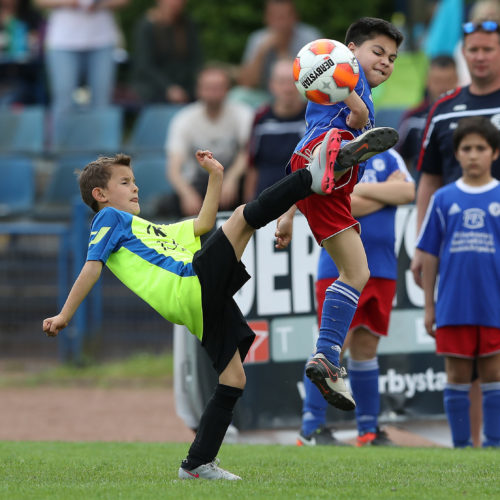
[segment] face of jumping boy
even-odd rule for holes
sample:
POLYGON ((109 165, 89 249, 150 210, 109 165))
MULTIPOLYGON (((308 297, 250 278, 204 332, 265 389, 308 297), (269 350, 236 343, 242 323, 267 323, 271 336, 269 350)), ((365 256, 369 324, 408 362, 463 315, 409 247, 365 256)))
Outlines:
POLYGON ((491 172, 491 164, 498 156, 498 150, 493 150, 487 141, 479 134, 473 133, 465 136, 460 143, 456 152, 456 157, 462 168, 464 181, 469 184, 474 185, 482 185, 487 183, 492 179, 491 172))
POLYGON ((139 190, 135 183, 135 179, 131 168, 123 165, 114 165, 111 169, 112 173, 106 188, 94 188, 93 193, 94 196, 102 208, 107 207, 112 207, 134 215, 140 214, 140 208, 138 194, 139 190))
POLYGON ((397 57, 397 46, 395 41, 385 35, 378 35, 372 39, 367 40, 357 47, 352 41, 348 45, 349 49, 353 52, 364 71, 369 84, 372 88, 376 87, 387 80, 393 72, 394 67, 394 63, 397 57))

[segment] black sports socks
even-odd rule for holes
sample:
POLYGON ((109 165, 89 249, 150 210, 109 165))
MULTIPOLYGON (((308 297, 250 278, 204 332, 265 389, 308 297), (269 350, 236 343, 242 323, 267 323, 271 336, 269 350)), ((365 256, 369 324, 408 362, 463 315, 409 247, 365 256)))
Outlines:
POLYGON ((246 204, 243 211, 244 217, 248 224, 255 229, 259 229, 282 215, 296 202, 312 194, 311 187, 312 179, 311 174, 308 169, 301 169, 285 177, 271 186, 267 188, 254 200, 246 204))
POLYGON ((183 461, 181 466, 185 469, 190 470, 194 469, 202 465, 213 461, 217 455, 225 435, 228 427, 232 420, 234 407, 238 399, 243 393, 242 389, 220 384, 218 384, 212 397, 207 404, 200 421, 196 436, 189 450, 187 459, 183 461))

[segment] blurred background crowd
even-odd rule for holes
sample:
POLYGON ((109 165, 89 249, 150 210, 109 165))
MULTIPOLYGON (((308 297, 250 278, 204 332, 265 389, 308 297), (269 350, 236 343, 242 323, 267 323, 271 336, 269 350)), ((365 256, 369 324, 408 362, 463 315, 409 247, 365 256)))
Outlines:
MULTIPOLYGON (((226 211, 249 199, 283 175, 283 169, 304 130, 305 103, 294 87, 291 68, 293 57, 306 42, 322 37, 342 40, 347 27, 362 14, 391 20, 406 36, 390 81, 373 90, 377 124, 400 128, 401 141, 398 148, 416 179, 415 165, 427 111, 440 94, 470 79, 461 55, 462 23, 468 19, 500 19, 498 0, 359 0, 355 3, 311 2, 304 0, 265 0, 196 2, 188 0, 0 0, 0 208, 0 221, 11 223, 0 231, 0 250, 3 254, 4 302, 2 338, 9 338, 15 304, 15 280, 27 281, 15 273, 12 256, 24 255, 20 268, 33 279, 45 280, 40 252, 55 245, 13 237, 17 224, 36 223, 46 238, 50 232, 41 223, 69 222, 78 188, 73 172, 98 155, 122 151, 132 155, 144 215, 173 219, 198 213, 207 179, 193 163, 193 154, 199 147, 212 150, 226 167, 221 209, 226 211)), ((39 300, 32 306, 33 321, 43 318, 48 305, 39 300)))

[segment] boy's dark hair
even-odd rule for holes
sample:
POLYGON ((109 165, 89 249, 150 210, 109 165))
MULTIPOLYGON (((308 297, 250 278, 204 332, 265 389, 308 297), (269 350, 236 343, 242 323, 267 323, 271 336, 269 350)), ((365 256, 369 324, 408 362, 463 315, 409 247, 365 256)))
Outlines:
POLYGON ((491 122, 488 118, 481 116, 475 116, 473 117, 469 117, 459 120, 458 125, 453 134, 453 144, 454 152, 456 152, 465 136, 472 134, 477 134, 486 140, 493 150, 500 150, 500 132, 491 122))
POLYGON ((430 64, 429 62, 430 67, 449 68, 451 67, 456 68, 456 62, 454 58, 452 56, 444 54, 443 54, 435 56, 431 59, 430 64))
POLYGON ((383 19, 370 17, 363 17, 350 25, 347 31, 345 39, 345 46, 352 42, 358 47, 366 41, 374 38, 379 35, 384 35, 395 41, 397 47, 399 47, 403 40, 404 36, 393 24, 383 19))
POLYGON ((86 165, 83 170, 78 173, 78 180, 82 199, 95 213, 99 211, 98 203, 93 196, 92 192, 95 187, 106 188, 109 180, 112 174, 111 170, 114 165, 119 165, 126 166, 131 168, 131 157, 127 155, 119 153, 112 157, 100 157, 96 160, 86 165))

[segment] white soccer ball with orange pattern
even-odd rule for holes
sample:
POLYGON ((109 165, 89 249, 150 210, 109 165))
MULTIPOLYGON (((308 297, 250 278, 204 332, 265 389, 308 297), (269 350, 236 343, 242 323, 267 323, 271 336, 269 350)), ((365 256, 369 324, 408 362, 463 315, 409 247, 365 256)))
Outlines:
POLYGON ((318 39, 307 44, 300 50, 295 59, 293 69, 295 84, 300 93, 309 100, 318 104, 331 105, 346 99, 354 89, 359 79, 359 65, 354 55, 347 46, 335 40, 327 39, 318 39))

